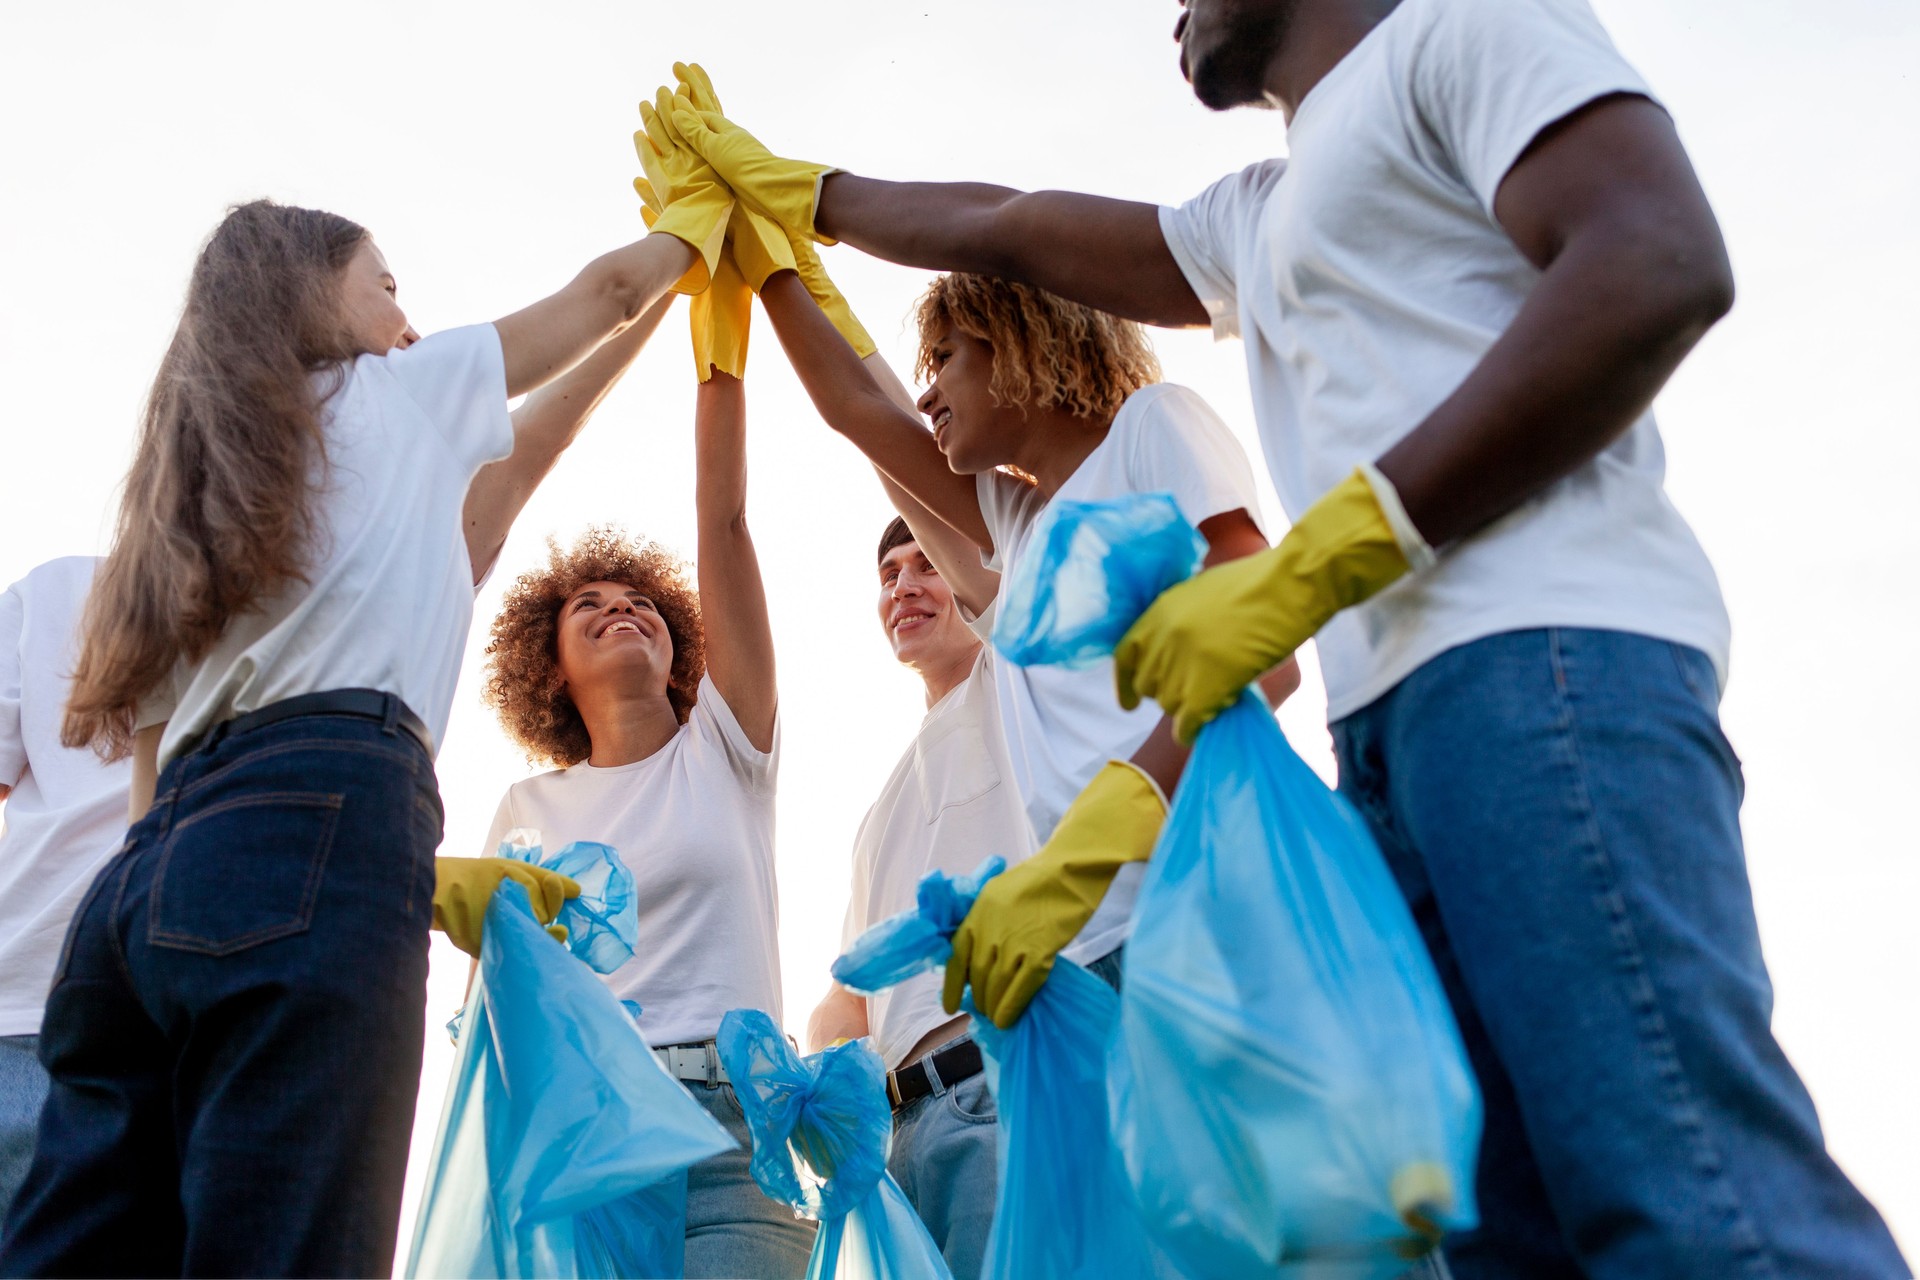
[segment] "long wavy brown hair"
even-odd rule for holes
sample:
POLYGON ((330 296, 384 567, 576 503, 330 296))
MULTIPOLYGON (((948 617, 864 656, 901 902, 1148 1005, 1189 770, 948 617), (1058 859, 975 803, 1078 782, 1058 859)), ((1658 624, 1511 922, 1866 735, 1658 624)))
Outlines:
POLYGON ((149 392, 119 511, 112 549, 96 578, 84 615, 80 651, 61 739, 71 747, 90 745, 106 759, 123 758, 130 748, 137 705, 182 661, 197 661, 215 645, 233 618, 305 576, 315 527, 315 498, 326 479, 321 409, 340 380, 317 377, 358 355, 343 318, 339 282, 344 268, 369 233, 340 215, 260 200, 235 206, 210 236, 194 264, 181 317, 149 392))

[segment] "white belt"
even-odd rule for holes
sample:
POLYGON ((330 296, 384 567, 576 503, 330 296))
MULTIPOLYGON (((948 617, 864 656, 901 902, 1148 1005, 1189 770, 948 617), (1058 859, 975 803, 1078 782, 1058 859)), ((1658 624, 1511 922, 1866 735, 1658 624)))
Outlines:
POLYGON ((731 1082, 712 1040, 701 1044, 656 1047, 652 1050, 670 1075, 678 1080, 704 1083, 710 1087, 731 1082))

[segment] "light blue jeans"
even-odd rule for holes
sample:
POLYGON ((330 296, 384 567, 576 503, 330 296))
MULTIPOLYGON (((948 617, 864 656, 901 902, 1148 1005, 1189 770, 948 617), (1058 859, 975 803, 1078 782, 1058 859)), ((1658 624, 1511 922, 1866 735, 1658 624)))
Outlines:
POLYGON ((39 1116, 49 1088, 49 1077, 37 1057, 38 1036, 0 1036, 0 1225, 4 1223, 9 1206, 26 1178, 33 1156, 39 1116))
MULTIPOLYGON (((916 1210, 956 1280, 976 1280, 981 1273, 997 1195, 997 1107, 983 1071, 954 1084, 937 1083, 934 1093, 919 1098, 895 1113, 893 1143, 887 1168, 916 1210)), ((1118 990, 1123 960, 1123 947, 1087 965, 1088 970, 1118 990)))
POLYGON ((682 1082, 691 1094, 726 1130, 739 1146, 691 1166, 689 1177, 684 1275, 690 1279, 708 1277, 751 1277, 755 1280, 798 1280, 805 1275, 817 1228, 815 1222, 797 1217, 789 1207, 763 1194, 749 1171, 753 1142, 733 1087, 724 1084, 710 1088, 698 1082, 682 1082))

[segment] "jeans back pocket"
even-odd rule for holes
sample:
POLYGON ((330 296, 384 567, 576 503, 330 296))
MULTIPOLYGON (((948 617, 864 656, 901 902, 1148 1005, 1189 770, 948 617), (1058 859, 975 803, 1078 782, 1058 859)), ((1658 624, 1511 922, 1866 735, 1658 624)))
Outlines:
POLYGON ((156 946, 221 956, 306 931, 311 924, 343 797, 327 793, 259 792, 229 798, 195 813, 178 813, 160 858, 149 902, 148 940, 156 946))

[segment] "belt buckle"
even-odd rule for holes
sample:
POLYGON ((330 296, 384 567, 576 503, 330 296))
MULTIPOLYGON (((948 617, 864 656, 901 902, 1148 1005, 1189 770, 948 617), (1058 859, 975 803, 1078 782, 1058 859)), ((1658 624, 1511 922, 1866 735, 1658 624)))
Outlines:
POLYGON ((898 1087, 898 1071, 891 1071, 886 1074, 885 1087, 890 1104, 893 1109, 897 1109, 905 1104, 898 1087))

